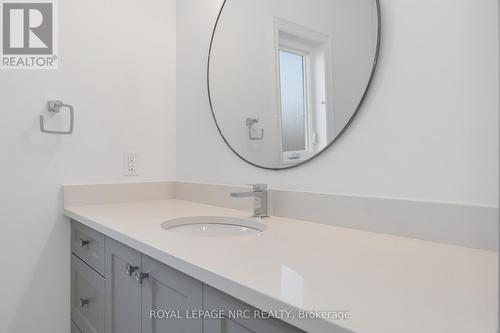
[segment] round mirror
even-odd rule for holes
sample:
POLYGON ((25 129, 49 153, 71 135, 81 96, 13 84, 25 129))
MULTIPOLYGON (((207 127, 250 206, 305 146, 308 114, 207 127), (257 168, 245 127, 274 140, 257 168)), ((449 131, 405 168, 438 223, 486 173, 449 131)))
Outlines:
POLYGON ((210 103, 215 121, 220 133, 230 149, 245 161, 255 166, 268 169, 285 169, 300 165, 312 159, 329 147, 347 128, 359 110, 373 77, 378 55, 380 40, 380 5, 378 0, 225 0, 216 23, 211 41, 208 66, 208 84, 210 103))

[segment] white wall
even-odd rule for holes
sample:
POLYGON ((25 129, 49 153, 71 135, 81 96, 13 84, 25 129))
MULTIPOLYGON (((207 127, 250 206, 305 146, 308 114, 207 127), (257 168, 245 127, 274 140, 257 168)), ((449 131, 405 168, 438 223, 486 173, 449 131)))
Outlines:
POLYGON ((69 1, 63 0, 59 2, 60 32, 60 65, 58 71, 0 71, 0 163, 0 249, 3 271, 0 275, 0 332, 19 333, 39 332, 48 333, 68 333, 70 329, 69 282, 70 249, 69 240, 69 224, 62 216, 62 200, 61 185, 65 183, 89 183, 164 180, 175 180, 175 0, 153 0, 142 1, 122 0, 101 0, 69 1), (47 100, 58 98, 75 105, 76 126, 74 135, 66 137, 40 134, 37 122, 47 100), (140 154, 140 177, 130 179, 122 177, 122 151, 134 150, 140 154))
POLYGON ((365 105, 352 127, 331 149, 313 162, 294 170, 275 172, 256 169, 239 160, 223 143, 213 123, 207 99, 206 78, 206 62, 210 36, 222 0, 181 0, 177 6, 177 178, 182 181, 234 184, 265 182, 276 188, 372 196, 466 203, 497 206, 498 202, 498 13, 496 0, 382 0, 383 26, 383 42, 379 66, 374 83, 365 105))

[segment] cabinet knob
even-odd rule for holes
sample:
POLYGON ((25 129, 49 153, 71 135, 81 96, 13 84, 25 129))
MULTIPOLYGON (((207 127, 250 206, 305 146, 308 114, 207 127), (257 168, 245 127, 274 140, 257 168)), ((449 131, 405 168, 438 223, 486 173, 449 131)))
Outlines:
POLYGON ((126 271, 127 275, 132 276, 134 272, 136 272, 139 268, 138 266, 134 266, 127 264, 126 267, 126 271))
POLYGON ((82 247, 82 248, 89 245, 90 243, 90 241, 88 240, 80 239, 80 247, 82 247))
POLYGON ((80 304, 81 308, 83 308, 87 305, 88 305, 90 301, 88 299, 80 298, 80 304))
POLYGON ((149 277, 149 273, 141 272, 137 272, 136 277, 137 281, 141 284, 144 279, 148 279, 149 277))

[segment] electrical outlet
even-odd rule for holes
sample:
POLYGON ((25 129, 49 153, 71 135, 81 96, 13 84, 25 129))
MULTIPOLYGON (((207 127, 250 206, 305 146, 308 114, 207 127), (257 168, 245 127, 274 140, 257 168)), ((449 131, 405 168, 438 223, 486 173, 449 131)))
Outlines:
POLYGON ((124 176, 138 176, 138 154, 134 152, 125 152, 123 156, 123 172, 124 176))

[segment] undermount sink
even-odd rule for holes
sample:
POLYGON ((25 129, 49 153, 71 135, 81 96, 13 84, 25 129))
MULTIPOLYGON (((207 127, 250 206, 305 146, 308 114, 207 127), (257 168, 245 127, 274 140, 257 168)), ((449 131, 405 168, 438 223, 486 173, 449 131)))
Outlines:
POLYGON ((187 235, 208 237, 235 236, 240 236, 257 235, 263 232, 267 227, 257 219, 245 219, 230 217, 208 216, 198 216, 196 217, 189 217, 170 220, 162 223, 161 227, 170 232, 174 232, 187 235))

